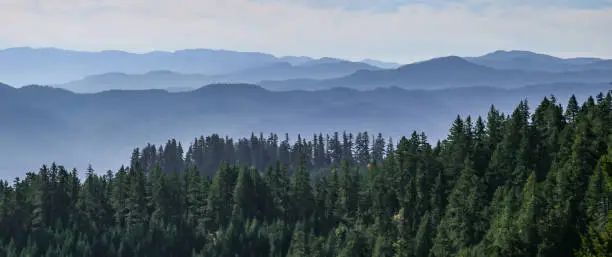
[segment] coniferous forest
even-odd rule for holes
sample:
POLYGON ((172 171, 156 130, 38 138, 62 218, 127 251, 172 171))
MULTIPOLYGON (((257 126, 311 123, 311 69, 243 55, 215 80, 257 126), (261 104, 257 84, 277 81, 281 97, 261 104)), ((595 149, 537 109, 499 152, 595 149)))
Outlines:
POLYGON ((94 171, 91 167, 84 174, 53 164, 14 180, 0 183, 0 255, 9 257, 58 256, 66 257, 107 256, 314 257, 424 257, 469 256, 612 257, 612 95, 606 92, 579 102, 573 97, 562 105, 552 95, 533 107, 523 100, 512 113, 504 114, 492 107, 486 117, 457 117, 444 140, 429 143, 425 132, 416 132, 395 140, 364 132, 355 135, 348 133, 318 134, 290 139, 288 135, 256 135, 236 140, 217 135, 195 138, 188 146, 171 139, 163 146, 148 145, 133 152, 130 165, 113 172, 94 171))

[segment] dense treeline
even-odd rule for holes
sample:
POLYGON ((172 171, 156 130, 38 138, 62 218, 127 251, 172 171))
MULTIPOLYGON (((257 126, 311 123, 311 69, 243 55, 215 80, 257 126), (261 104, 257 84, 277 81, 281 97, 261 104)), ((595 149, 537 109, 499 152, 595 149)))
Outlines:
POLYGON ((424 134, 416 132, 394 144, 380 135, 372 138, 366 133, 358 134, 354 140, 350 134, 317 135, 309 142, 301 138, 290 146, 288 138, 280 142, 277 136, 254 136, 236 141, 215 135, 196 139, 184 154, 182 145, 172 139, 161 149, 150 145, 134 152, 130 166, 100 176, 88 169, 84 181, 80 181, 76 170, 69 172, 59 165, 43 166, 38 173, 28 173, 25 178, 0 184, 0 256, 253 256, 285 257, 382 256, 438 257, 449 256, 562 256, 598 257, 611 256, 612 250, 612 98, 609 92, 590 99, 580 106, 573 96, 564 110, 554 97, 545 98, 531 114, 527 102, 521 102, 509 116, 492 108, 486 118, 457 117, 446 139, 431 146, 424 134))
MULTIPOLYGON (((157 166, 167 173, 181 171, 188 167, 196 167, 199 173, 208 176, 213 177, 222 163, 228 163, 252 166, 261 172, 278 161, 281 165, 293 170, 298 164, 301 157, 306 159, 305 165, 308 170, 318 170, 328 168, 332 165, 339 166, 344 159, 351 165, 365 167, 374 160, 381 163, 385 154, 385 148, 391 139, 385 140, 380 133, 375 136, 370 136, 367 132, 359 133, 355 136, 347 132, 340 133, 336 132, 331 135, 315 134, 311 140, 307 140, 300 135, 291 143, 288 133, 284 135, 284 140, 280 140, 278 135, 272 134, 265 136, 260 133, 257 137, 254 133, 248 138, 243 138, 236 141, 227 137, 223 138, 216 134, 205 137, 195 138, 186 151, 180 143, 173 139, 169 141, 163 146, 148 145, 141 149, 136 149, 132 157, 132 163, 139 162, 147 173, 157 166)), ((423 141, 425 136, 421 134, 423 141)))

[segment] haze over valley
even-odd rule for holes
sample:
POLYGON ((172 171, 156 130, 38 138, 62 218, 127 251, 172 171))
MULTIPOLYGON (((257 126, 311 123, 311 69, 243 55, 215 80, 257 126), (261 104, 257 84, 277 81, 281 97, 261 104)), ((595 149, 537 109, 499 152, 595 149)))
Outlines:
POLYGON ((0 51, 0 78, 21 84, 4 84, 1 89, 2 117, 1 138, 6 146, 0 149, 7 160, 0 162, 4 177, 13 177, 26 169, 36 169, 39 164, 55 161, 81 168, 91 164, 104 170, 114 168, 126 162, 125 156, 136 146, 151 142, 162 143, 171 138, 176 138, 186 144, 194 137, 214 133, 224 136, 245 137, 253 133, 289 133, 293 139, 299 134, 309 138, 314 133, 335 131, 383 133, 387 137, 397 138, 413 130, 426 131, 431 140, 443 139, 447 132, 446 128, 456 115, 485 115, 491 105, 509 113, 518 101, 525 99, 537 104, 544 96, 554 95, 563 103, 574 93, 579 99, 611 89, 612 78, 611 61, 599 58, 561 58, 525 51, 497 51, 477 57, 445 56, 403 65, 375 61, 355 62, 335 58, 279 57, 264 53, 201 49, 137 54, 120 51, 82 52, 48 48, 13 48, 0 51), (41 142, 47 147, 31 149, 27 142, 41 142))
POLYGON ((360 0, 0 0, 0 257, 171 257, 612 257, 612 0, 559 1, 491 0, 366 1, 360 0))

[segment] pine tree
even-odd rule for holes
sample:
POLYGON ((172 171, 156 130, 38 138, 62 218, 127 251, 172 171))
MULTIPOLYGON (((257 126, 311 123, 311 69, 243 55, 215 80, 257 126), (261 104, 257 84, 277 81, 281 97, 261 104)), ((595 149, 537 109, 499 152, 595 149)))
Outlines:
POLYGON ((305 227, 303 223, 298 223, 295 228, 293 234, 291 238, 291 242, 289 250, 287 257, 309 257, 310 251, 308 244, 308 235, 305 231, 305 227))
POLYGON ((515 220, 516 224, 514 225, 517 230, 518 241, 516 246, 514 246, 518 251, 517 256, 535 256, 537 253, 537 245, 539 241, 537 233, 537 220, 540 215, 539 208, 540 206, 539 199, 536 194, 537 190, 536 177, 535 173, 531 173, 523 189, 523 194, 522 205, 516 216, 515 220))
POLYGON ((140 169, 140 165, 136 162, 134 167, 130 167, 130 170, 128 171, 129 187, 128 195, 126 200, 126 204, 127 212, 125 218, 128 227, 135 226, 139 226, 144 224, 148 220, 146 207, 147 209, 145 186, 145 178, 143 170, 140 169))
POLYGON ((448 206, 437 233, 433 248, 436 256, 442 256, 446 252, 457 252, 462 249, 472 246, 478 243, 486 230, 486 222, 483 214, 486 206, 485 188, 481 178, 477 176, 471 160, 466 159, 461 175, 450 196, 448 206))
POLYGON ((206 227, 214 230, 227 225, 231 216, 233 201, 232 203, 233 194, 236 178, 236 173, 234 169, 225 163, 219 170, 217 174, 214 178, 209 190, 206 208, 207 206, 206 214, 208 221, 206 227))
POLYGON ((432 226, 430 213, 428 212, 421 218, 421 222, 415 237, 415 241, 414 254, 413 256, 418 257, 425 257, 429 256, 429 252, 432 246, 432 240, 433 236, 432 231, 433 226, 432 226))
POLYGON ((312 193, 313 192, 310 179, 310 174, 306 169, 304 160, 300 161, 300 162, 291 179, 290 197, 294 212, 293 215, 295 221, 303 221, 308 219, 312 215, 312 211, 314 208, 314 197, 312 193))

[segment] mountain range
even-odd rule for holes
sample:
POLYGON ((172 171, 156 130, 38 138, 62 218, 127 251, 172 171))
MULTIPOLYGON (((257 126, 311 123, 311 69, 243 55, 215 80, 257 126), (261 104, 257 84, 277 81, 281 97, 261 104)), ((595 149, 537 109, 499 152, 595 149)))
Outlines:
POLYGON ((94 75, 112 72, 133 73, 144 73, 156 70, 168 70, 185 73, 222 74, 278 62, 278 58, 270 54, 202 49, 183 50, 172 52, 166 52, 158 51, 141 54, 118 51, 87 52, 66 50, 53 48, 41 48, 37 49, 26 47, 5 49, 0 51, 0 77, 3 82, 17 85, 36 84, 52 84, 63 83, 82 78, 89 75, 94 75))
POLYGON ((478 64, 463 58, 455 56, 448 56, 402 66, 396 69, 374 70, 360 70, 350 75, 338 78, 324 80, 308 79, 300 79, 281 81, 263 81, 260 85, 273 90, 289 90, 293 89, 316 90, 337 87, 347 87, 364 90, 388 86, 396 86, 408 89, 432 89, 477 86, 487 86, 507 88, 514 88, 532 84, 553 83, 603 83, 612 81, 612 70, 598 69, 591 69, 561 72, 498 69, 478 64))
POLYGON ((82 168, 91 163, 103 169, 114 168, 124 162, 134 146, 148 142, 160 143, 169 138, 176 138, 184 142, 203 134, 217 133, 234 137, 248 136, 252 132, 301 134, 306 136, 316 132, 361 131, 380 132, 392 137, 405 135, 413 130, 427 131, 431 139, 441 139, 446 133, 445 129, 456 114, 485 115, 491 104, 508 113, 522 99, 538 102, 544 97, 553 94, 563 104, 572 93, 580 98, 611 90, 612 75, 611 60, 585 57, 565 59, 524 51, 499 51, 478 57, 446 56, 404 65, 368 60, 356 62, 333 58, 315 58, 300 56, 277 57, 262 53, 246 53, 206 49, 138 54, 116 51, 104 51, 95 53, 50 49, 14 48, 0 51, 0 80, 16 87, 0 83, 0 173, 5 174, 21 174, 23 169, 54 161, 82 168), (16 81, 52 86, 23 86, 16 81), (30 141, 45 147, 31 147, 30 141))
POLYGON ((449 56, 403 65, 368 59, 357 62, 328 57, 317 59, 304 56, 293 56, 277 57, 270 54, 203 49, 183 50, 172 52, 154 52, 139 54, 117 51, 87 52, 72 51, 50 48, 35 49, 31 48, 12 48, 0 51, 0 81, 15 85, 38 84, 55 86, 77 92, 92 93, 115 89, 167 89, 171 91, 189 91, 211 83, 243 83, 258 84, 270 90, 307 90, 326 89, 340 86, 363 90, 384 86, 396 86, 409 89, 429 89, 472 86, 519 87, 532 84, 551 83, 599 83, 612 80, 612 60, 588 57, 580 58, 562 58, 526 51, 497 51, 476 57, 449 56))
POLYGON ((97 92, 114 89, 167 89, 177 91, 192 90, 206 84, 219 83, 258 83, 265 80, 272 80, 281 81, 306 78, 315 79, 329 79, 349 75, 360 70, 380 70, 382 69, 368 64, 341 60, 312 60, 296 65, 286 62, 280 62, 248 69, 225 75, 208 76, 200 74, 183 74, 170 71, 153 71, 142 74, 108 73, 97 75, 89 76, 83 79, 59 85, 59 87, 71 90, 77 92, 97 92))
POLYGON ((612 60, 606 60, 598 58, 591 58, 587 57, 581 58, 561 58, 543 54, 536 53, 528 51, 506 51, 500 50, 477 57, 466 57, 465 59, 478 64, 498 69, 528 70, 531 71, 542 71, 557 72, 572 71, 591 70, 595 69, 612 70, 612 60))
POLYGON ((120 74, 114 73, 93 76, 57 86, 78 92, 97 92, 113 89, 157 89, 180 88, 191 90, 207 84, 216 83, 255 83, 271 90, 316 90, 337 87, 345 87, 364 90, 380 87, 395 86, 408 89, 434 89, 473 86, 489 86, 507 88, 514 88, 532 84, 553 83, 603 83, 612 81, 612 69, 606 70, 604 59, 585 64, 587 59, 580 62, 584 67, 591 67, 598 63, 598 68, 579 69, 568 71, 556 71, 505 69, 496 68, 476 63, 477 61, 455 56, 448 56, 401 66, 394 69, 385 69, 359 62, 352 62, 329 58, 307 61, 298 65, 282 62, 249 69, 226 75, 208 76, 197 74, 180 74, 168 71, 158 71, 137 75, 120 74))
MULTIPOLYGON (((171 52, 158 51, 145 53, 132 53, 121 51, 84 52, 51 48, 37 48, 21 47, 0 50, 0 81, 19 86, 33 84, 42 84, 49 85, 62 84, 89 76, 110 73, 143 74, 153 71, 171 71, 176 73, 195 74, 226 77, 234 73, 242 74, 254 68, 266 70, 271 67, 296 66, 309 66, 316 64, 343 62, 352 66, 352 62, 331 58, 316 59, 311 57, 293 56, 277 57, 273 55, 264 53, 205 49, 190 49, 171 52)), ((356 70, 350 70, 346 73, 341 67, 339 75, 327 70, 320 75, 315 71, 314 75, 309 75, 307 70, 303 72, 310 78, 325 78, 330 76, 337 76, 348 75, 356 70)), ((359 67, 374 67, 363 63, 357 63, 359 67)))
POLYGON ((165 90, 114 90, 90 94, 81 94, 46 86, 28 86, 16 88, 1 84, 0 89, 0 155, 0 174, 7 178, 24 172, 23 168, 34 169, 40 164, 55 161, 82 169, 90 163, 99 170, 116 168, 125 161, 134 146, 142 145, 148 142, 161 144, 169 138, 176 138, 185 143, 202 134, 218 133, 223 136, 241 137, 256 133, 288 133, 294 138, 299 133, 305 137, 320 132, 346 131, 355 133, 360 131, 379 132, 395 138, 415 130, 426 131, 431 140, 441 139, 447 133, 446 129, 457 114, 468 115, 485 115, 492 104, 504 112, 510 112, 520 100, 526 99, 535 104, 544 97, 553 94, 563 104, 572 93, 582 100, 587 96, 610 90, 610 85, 606 83, 556 83, 508 89, 488 87, 473 87, 433 90, 408 90, 397 87, 380 88, 362 91, 346 88, 337 88, 315 91, 294 90, 290 91, 270 91, 256 85, 246 84, 214 84, 187 92, 169 92, 165 90))

